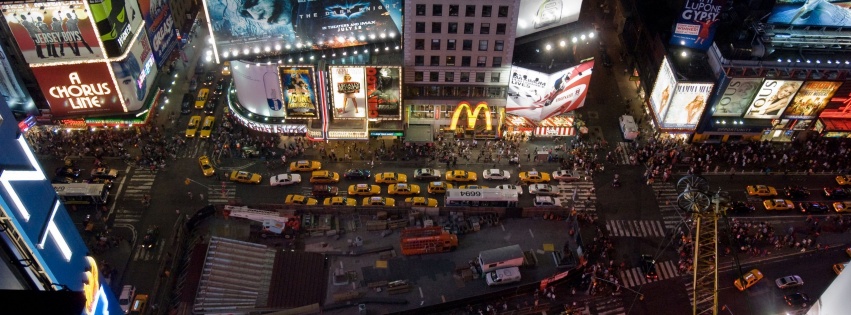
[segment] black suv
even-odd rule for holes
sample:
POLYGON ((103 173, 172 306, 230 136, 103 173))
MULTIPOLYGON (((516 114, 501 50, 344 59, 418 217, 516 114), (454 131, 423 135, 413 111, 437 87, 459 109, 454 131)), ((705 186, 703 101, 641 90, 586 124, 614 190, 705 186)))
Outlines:
POLYGON ((193 105, 194 99, 193 95, 189 94, 190 93, 185 93, 181 104, 181 114, 185 115, 190 113, 193 105))
POLYGON ((848 197, 851 193, 848 189, 841 187, 827 187, 823 188, 823 193, 825 197, 833 199, 844 199, 848 197))
POLYGON ((367 179, 371 178, 371 172, 370 170, 360 169, 349 169, 344 173, 343 177, 346 179, 367 179))
POLYGON ((78 178, 80 175, 81 170, 69 167, 60 167, 56 169, 56 175, 61 177, 65 177, 78 178))
POLYGON ((735 201, 730 204, 727 209, 728 213, 740 215, 741 214, 748 214, 754 211, 755 209, 756 208, 748 203, 740 201, 735 201))
POLYGON ((805 187, 797 186, 787 186, 784 191, 784 195, 788 198, 793 199, 802 199, 807 198, 810 194, 809 189, 808 191, 805 187))
POLYGON ((142 247, 148 249, 153 248, 156 244, 158 240, 159 234, 159 227, 157 226, 150 226, 147 230, 145 235, 144 235, 142 243, 142 247))
POLYGON ((799 204, 799 208, 802 213, 822 213, 829 212, 830 208, 827 204, 820 202, 803 202, 799 204))
POLYGON ((644 274, 646 279, 650 280, 654 280, 658 279, 658 275, 656 269, 656 263, 651 255, 641 255, 641 269, 644 274))

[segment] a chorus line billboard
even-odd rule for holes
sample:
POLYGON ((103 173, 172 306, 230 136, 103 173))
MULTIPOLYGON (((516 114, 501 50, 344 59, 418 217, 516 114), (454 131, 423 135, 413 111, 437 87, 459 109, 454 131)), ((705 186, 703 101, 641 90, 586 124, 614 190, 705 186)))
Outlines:
POLYGON ((284 102, 278 75, 278 64, 274 63, 262 63, 256 64, 239 61, 231 61, 233 83, 237 91, 237 97, 242 107, 255 114, 263 116, 284 118, 282 117, 286 117, 286 110, 284 110, 284 102))
POLYGON ((518 17, 516 36, 520 37, 544 30, 574 22, 578 20, 582 4, 582 0, 521 0, 518 17))
POLYGON ((103 58, 104 54, 99 45, 92 18, 85 8, 82 1, 61 1, 59 2, 20 3, 6 3, 0 4, 4 16, 22 54, 28 63, 32 64, 86 60, 103 58))
POLYGON ((172 50, 176 45, 176 34, 174 31, 174 22, 171 9, 168 1, 164 0, 139 0, 140 8, 145 21, 150 42, 151 42, 153 54, 158 66, 161 67, 168 58, 172 50))
POLYGON ((714 86, 712 83, 678 83, 674 91, 673 96, 664 119, 661 124, 662 128, 683 129, 694 129, 705 108, 706 102, 714 86))
POLYGON ((329 67, 332 93, 332 110, 334 119, 362 119, 366 117, 367 96, 365 86, 365 74, 366 72, 364 67, 329 67))
POLYGON ((149 91, 154 87, 154 83, 157 73, 157 69, 150 45, 147 39, 144 29, 143 31, 132 44, 129 52, 124 60, 117 62, 112 62, 111 64, 120 92, 128 111, 130 112, 138 110, 142 108, 149 91))
POLYGON ((712 117, 741 117, 756 94, 762 82, 762 78, 733 78, 726 87, 722 96, 714 107, 712 117))
POLYGON ((574 110, 583 106, 588 92, 594 61, 590 60, 578 65, 552 74, 547 74, 519 67, 513 65, 510 77, 506 111, 511 114, 528 118, 534 121, 541 121, 560 114, 574 110))
POLYGON ((129 46, 136 31, 143 22, 143 18, 136 0, 88 0, 91 11, 107 56, 112 57, 119 57, 129 46))
POLYGON ((684 6, 680 13, 674 26, 673 33, 670 42, 673 45, 682 46, 704 51, 708 49, 712 44, 716 29, 720 18, 720 14, 727 0, 685 0, 684 6))
POLYGON ((310 66, 282 66, 279 68, 280 78, 280 82, 284 92, 284 105, 286 109, 286 114, 288 118, 313 118, 317 117, 317 100, 315 92, 314 79, 314 69, 310 66))
POLYGON ((672 69, 666 56, 661 65, 653 88, 650 95, 650 102, 657 121, 661 124, 664 120, 665 115, 677 82, 672 69))
POLYGON ((768 19, 768 23, 775 24, 807 26, 846 27, 851 26, 851 1, 838 1, 834 0, 830 1, 820 0, 777 0, 771 14, 768 19))
POLYGON ((842 83, 833 81, 808 81, 803 84, 793 100, 784 113, 783 117, 793 119, 813 119, 826 105, 842 83))
POLYGON ((40 88, 50 107, 52 116, 58 117, 107 115, 127 112, 116 89, 110 73, 110 65, 106 61, 86 64, 73 64, 31 68, 38 82, 40 88))
POLYGON ((801 86, 804 81, 780 80, 765 80, 745 114, 743 118, 762 119, 775 119, 780 117, 786 107, 791 101, 793 97, 801 86))
POLYGON ((290 45, 294 49, 319 49, 362 45, 388 36, 399 37, 401 32, 402 0, 385 0, 341 1, 335 0, 283 1, 233 0, 204 0, 207 17, 219 54, 230 51, 242 52, 246 49, 252 50, 256 47, 262 49, 269 47, 290 45), (305 46, 296 47, 297 43, 305 46))

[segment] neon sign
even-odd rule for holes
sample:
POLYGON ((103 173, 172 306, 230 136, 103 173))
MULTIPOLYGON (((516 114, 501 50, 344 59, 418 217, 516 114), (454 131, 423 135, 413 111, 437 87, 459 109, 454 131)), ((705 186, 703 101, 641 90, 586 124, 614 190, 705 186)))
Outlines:
POLYGON ((67 98, 70 104, 72 109, 82 109, 87 108, 102 107, 99 96, 104 96, 112 93, 109 82, 105 82, 94 84, 82 84, 78 71, 69 73, 69 79, 72 85, 64 86, 54 86, 49 89, 49 94, 53 97, 57 99, 67 98))
POLYGON ((141 72, 139 77, 136 82, 139 89, 143 89, 147 75, 151 72, 152 67, 154 64, 154 60, 153 55, 149 55, 151 56, 145 61, 141 72))
POLYGON ((486 131, 492 131, 492 120, 490 108, 486 102, 481 102, 476 105, 475 109, 471 111, 469 102, 461 101, 453 113, 449 129, 452 130, 456 130, 457 123, 461 113, 466 109, 467 119, 467 129, 474 129, 476 124, 477 119, 479 112, 483 110, 485 115, 486 131))

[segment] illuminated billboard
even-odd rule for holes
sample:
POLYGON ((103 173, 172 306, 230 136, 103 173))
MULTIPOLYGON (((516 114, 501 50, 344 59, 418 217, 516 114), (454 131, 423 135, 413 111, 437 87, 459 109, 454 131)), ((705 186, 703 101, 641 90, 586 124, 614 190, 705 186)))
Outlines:
POLYGON ((129 52, 124 60, 117 62, 112 62, 111 67, 116 79, 119 91, 127 107, 127 111, 135 111, 141 109, 150 89, 154 87, 157 70, 151 48, 144 30, 143 30, 132 44, 129 52))
POLYGON ((13 111, 22 112, 34 115, 38 115, 38 110, 35 106, 34 102, 28 92, 23 86, 17 74, 17 70, 12 68, 3 48, 0 44, 0 99, 5 100, 8 105, 13 111))
POLYGON ((330 0, 298 1, 217 0, 204 0, 205 9, 217 50, 220 55, 227 53, 231 56, 248 53, 256 48, 268 51, 274 49, 317 49, 343 47, 361 45, 388 37, 392 38, 400 35, 402 0, 383 0, 344 1, 330 0))
POLYGON ((774 119, 779 118, 783 111, 790 102, 795 94, 801 86, 804 81, 770 80, 765 80, 745 114, 743 118, 770 119, 774 119))
POLYGON ((100 35, 101 41, 108 57, 119 57, 129 47, 131 40, 143 22, 142 13, 141 13, 136 0, 88 0, 93 19, 100 35))
POLYGON ((232 75, 233 83, 237 91, 237 97, 242 107, 254 114, 270 117, 286 117, 286 112, 284 108, 283 94, 278 76, 278 64, 268 63, 261 63, 253 64, 240 61, 231 61, 232 75))
POLYGON ((368 118, 382 120, 401 120, 401 67, 385 66, 383 67, 365 67, 367 100, 367 108, 368 118))
POLYGON ((664 119, 660 125, 665 128, 688 129, 694 129, 705 108, 706 102, 714 86, 712 83, 678 83, 664 119))
POLYGON ((683 8, 680 12, 674 27, 670 42, 672 45, 683 46, 704 51, 711 47, 722 9, 726 5, 726 0, 686 0, 683 8))
POLYGON ((784 113, 783 117, 793 119, 810 119, 815 118, 818 113, 823 109, 842 83, 843 82, 821 81, 808 81, 803 84, 793 100, 784 113))
POLYGON ((519 67, 513 65, 510 77, 506 109, 507 113, 528 118, 535 121, 541 121, 560 114, 574 110, 583 106, 588 92, 594 61, 590 60, 578 65, 552 74, 547 74, 519 67))
POLYGON ((52 115, 56 117, 106 115, 124 113, 128 111, 121 102, 120 95, 116 91, 109 63, 105 62, 61 65, 31 68, 38 82, 40 88, 50 107, 52 115))
POLYGON ((837 90, 819 115, 820 118, 838 118, 851 119, 851 81, 845 81, 837 90))
POLYGON ((366 106, 365 71, 364 67, 329 67, 329 71, 332 91, 333 117, 337 119, 359 119, 367 117, 366 106))
POLYGON ((582 0, 521 0, 518 17, 516 36, 520 37, 544 30, 574 22, 578 20, 582 4, 582 0))
POLYGON ((176 34, 174 31, 174 22, 171 9, 168 1, 162 0, 139 0, 139 6, 145 22, 154 57, 158 66, 161 67, 168 58, 172 50, 176 45, 176 34))
POLYGON ((286 109, 286 114, 288 118, 313 118, 317 117, 317 104, 314 84, 314 72, 313 67, 307 66, 282 67, 279 68, 281 86, 284 93, 284 105, 286 109))
POLYGON ((650 99, 651 105, 657 121, 661 124, 664 120, 666 112, 677 82, 672 69, 666 57, 661 64, 652 92, 651 90, 650 99))
POLYGON ((810 26, 822 26, 845 27, 851 26, 851 1, 797 0, 777 0, 768 19, 768 23, 775 24, 810 26))
POLYGON ((712 117, 741 117, 752 100, 761 85, 762 78, 732 78, 726 87, 722 96, 714 107, 712 117))
POLYGON ((81 1, 62 1, 58 2, 20 3, 6 3, 0 4, 4 16, 21 52, 27 62, 31 64, 74 61, 103 58, 104 54, 99 45, 92 19, 81 1))

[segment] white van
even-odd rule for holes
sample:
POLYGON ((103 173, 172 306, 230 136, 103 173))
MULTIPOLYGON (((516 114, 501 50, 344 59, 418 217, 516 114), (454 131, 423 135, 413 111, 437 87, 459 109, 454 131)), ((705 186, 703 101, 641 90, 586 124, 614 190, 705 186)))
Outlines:
POLYGON ((135 295, 136 288, 131 285, 124 285, 119 298, 119 305, 126 315, 128 313, 130 308, 130 304, 133 299, 135 295))
POLYGON ((510 283, 519 282, 521 279, 521 275, 518 267, 512 267, 508 268, 505 268, 492 271, 486 274, 486 281, 489 286, 501 285, 510 283))
POLYGON ((625 140, 634 140, 639 134, 638 126, 635 122, 633 117, 630 115, 623 115, 619 117, 619 124, 625 140))

